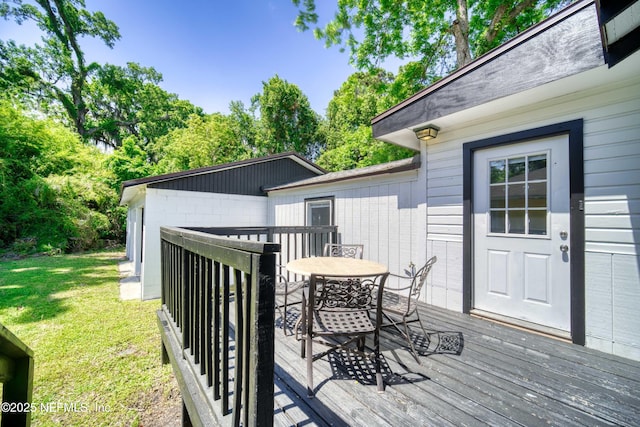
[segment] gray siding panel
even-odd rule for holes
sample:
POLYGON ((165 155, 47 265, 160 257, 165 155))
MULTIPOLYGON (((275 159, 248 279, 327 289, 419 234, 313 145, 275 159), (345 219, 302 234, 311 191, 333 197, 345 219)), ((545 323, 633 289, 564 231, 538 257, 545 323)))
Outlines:
POLYGON ((272 161, 205 173, 199 175, 183 177, 148 185, 152 188, 187 191, 258 196, 267 196, 263 189, 318 176, 307 168, 292 160, 284 158, 272 161))

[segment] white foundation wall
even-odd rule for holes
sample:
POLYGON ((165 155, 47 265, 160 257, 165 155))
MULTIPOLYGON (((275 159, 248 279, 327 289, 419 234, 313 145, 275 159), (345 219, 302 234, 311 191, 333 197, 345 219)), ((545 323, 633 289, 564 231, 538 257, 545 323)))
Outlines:
MULTIPOLYGON (((427 303, 462 311, 462 192, 463 186, 462 147, 464 143, 577 119, 584 119, 585 241, 586 346, 640 361, 640 317, 637 310, 640 302, 640 77, 625 77, 610 84, 514 109, 505 114, 475 118, 468 112, 470 119, 458 120, 450 127, 443 125, 436 141, 423 148, 427 178, 427 251, 438 256, 439 269, 435 270, 427 295, 427 303)), ((554 86, 564 84, 560 81, 529 92, 534 100, 536 91, 554 92, 554 86)), ((581 78, 590 79, 589 75, 602 72, 616 73, 617 69, 602 68, 581 74, 581 78)))
POLYGON ((190 226, 213 227, 238 226, 265 226, 267 219, 268 200, 266 197, 181 191, 147 188, 144 209, 144 239, 143 248, 144 254, 141 279, 142 287, 142 299, 160 298, 160 226, 190 226))
MULTIPOLYGON (((418 268, 425 263, 429 254, 425 245, 426 237, 425 219, 426 215, 424 175, 422 171, 412 171, 334 183, 282 191, 271 192, 269 196, 271 217, 269 221, 277 226, 305 226, 305 199, 334 197, 334 217, 341 243, 364 244, 364 258, 376 261, 389 266, 390 272, 402 275, 412 261, 418 268)), ((390 278, 389 283, 393 284, 397 279, 390 278)))

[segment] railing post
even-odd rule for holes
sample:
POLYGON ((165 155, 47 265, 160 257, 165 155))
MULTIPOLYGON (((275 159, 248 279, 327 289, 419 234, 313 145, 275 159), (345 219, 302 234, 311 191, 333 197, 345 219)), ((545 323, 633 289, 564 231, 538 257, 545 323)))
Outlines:
MULTIPOLYGON (((32 399, 33 373, 34 369, 33 351, 0 323, 0 382, 2 386, 2 404, 17 404, 16 408, 27 408, 32 399)), ((31 414, 29 410, 10 410, 2 412, 0 427, 31 426, 31 414)))
POLYGON ((272 426, 273 422, 274 411, 265 405, 261 405, 260 402, 274 401, 274 388, 273 384, 275 359, 274 358, 274 344, 275 334, 274 330, 275 286, 274 280, 276 272, 275 262, 276 254, 270 254, 254 255, 254 275, 255 297, 253 303, 251 318, 253 329, 257 331, 250 344, 252 354, 261 354, 259 359, 251 359, 249 363, 256 364, 249 367, 250 377, 250 383, 249 388, 257 391, 249 396, 249 410, 251 411, 253 420, 257 425, 272 426))

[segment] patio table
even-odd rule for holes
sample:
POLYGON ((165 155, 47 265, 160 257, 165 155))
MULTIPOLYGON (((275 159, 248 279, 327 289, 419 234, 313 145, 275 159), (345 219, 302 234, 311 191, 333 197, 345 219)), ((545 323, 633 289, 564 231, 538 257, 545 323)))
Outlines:
POLYGON ((326 275, 348 277, 382 274, 388 272, 388 268, 385 266, 376 262, 364 259, 359 259, 340 257, 309 257, 307 258, 302 258, 291 261, 286 265, 287 270, 294 273, 306 276, 317 275, 321 276, 326 275))

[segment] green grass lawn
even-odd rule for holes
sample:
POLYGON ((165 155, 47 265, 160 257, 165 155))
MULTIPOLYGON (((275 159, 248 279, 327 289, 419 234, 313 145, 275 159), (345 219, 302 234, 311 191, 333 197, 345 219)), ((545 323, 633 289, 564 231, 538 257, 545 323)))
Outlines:
POLYGON ((124 253, 117 251, 104 251, 93 253, 32 258, 0 262, 0 321, 35 352, 35 365, 33 401, 38 408, 44 407, 50 410, 36 410, 32 415, 32 426, 62 425, 69 426, 110 426, 155 425, 146 421, 154 419, 153 412, 176 400, 177 389, 170 365, 162 365, 160 355, 160 339, 155 312, 159 307, 160 301, 120 301, 119 296, 119 275, 117 265, 124 253))

